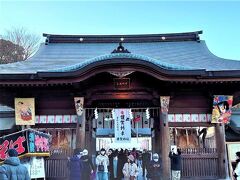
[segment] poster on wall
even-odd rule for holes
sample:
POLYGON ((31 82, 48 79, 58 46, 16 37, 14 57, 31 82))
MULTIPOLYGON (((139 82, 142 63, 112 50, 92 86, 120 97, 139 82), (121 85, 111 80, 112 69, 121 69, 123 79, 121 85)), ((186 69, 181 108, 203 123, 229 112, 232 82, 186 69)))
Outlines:
POLYGON ((236 152, 239 152, 240 150, 240 143, 238 142, 228 142, 227 145, 228 158, 229 170, 229 175, 230 175, 232 179, 234 179, 233 172, 235 169, 237 164, 236 159, 237 161, 236 152))
POLYGON ((15 98, 15 113, 16 125, 35 125, 35 99, 33 98, 15 98))
POLYGON ((231 111, 233 99, 233 96, 219 95, 215 95, 214 98, 213 103, 212 120, 211 122, 214 123, 225 123, 225 124, 229 123, 231 115, 231 111))
POLYGON ((30 175, 31 179, 41 178, 45 178, 44 160, 44 158, 42 157, 38 158, 36 157, 32 157, 30 163, 31 167, 30 165, 30 175))
POLYGON ((160 96, 161 110, 161 111, 163 114, 167 114, 168 113, 169 105, 170 97, 168 96, 160 96))
POLYGON ((26 129, 26 130, 11 134, 8 135, 3 137, 0 137, 0 162, 5 160, 7 157, 7 153, 8 149, 14 148, 18 152, 18 156, 49 156, 50 138, 51 137, 47 134, 29 129, 26 129))
POLYGON ((130 109, 115 109, 115 119, 114 117, 115 123, 114 122, 115 130, 115 142, 120 143, 132 142, 131 141, 131 127, 130 112, 129 114, 130 109))
POLYGON ((83 108, 84 98, 82 97, 74 97, 75 106, 76 112, 77 115, 80 116, 83 114, 83 108))

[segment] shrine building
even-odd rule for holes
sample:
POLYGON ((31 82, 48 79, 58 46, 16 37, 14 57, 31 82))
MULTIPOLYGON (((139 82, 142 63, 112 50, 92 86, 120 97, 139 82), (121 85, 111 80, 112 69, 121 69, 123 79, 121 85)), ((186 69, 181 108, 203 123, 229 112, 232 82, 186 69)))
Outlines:
POLYGON ((136 145, 138 150, 147 149, 154 153, 159 153, 163 166, 163 177, 167 179, 170 175, 170 161, 168 155, 171 145, 177 145, 182 150, 182 179, 224 179, 228 174, 227 154, 225 144, 225 125, 221 123, 211 123, 214 95, 228 95, 233 96, 233 106, 240 102, 240 61, 226 59, 218 57, 209 51, 205 41, 200 38, 202 31, 196 32, 161 34, 122 35, 65 35, 43 34, 45 42, 41 44, 35 55, 25 61, 0 65, 0 136, 16 131, 24 127, 15 125, 15 107, 14 102, 15 98, 34 98, 35 108, 35 124, 31 128, 51 134, 52 138, 51 150, 52 156, 46 159, 46 173, 48 179, 59 179, 67 177, 66 158, 77 147, 88 149, 93 159, 100 148, 132 148, 136 145), (114 120, 112 116, 112 109, 131 109, 134 121, 131 119, 131 137, 133 144, 114 144, 114 120), (76 113, 74 98, 80 96, 83 100, 83 111, 80 117, 76 113), (160 102, 161 97, 169 97, 169 106, 165 112, 160 102), (62 170, 52 171, 57 168, 62 170), (149 110, 149 115, 145 114, 149 110))

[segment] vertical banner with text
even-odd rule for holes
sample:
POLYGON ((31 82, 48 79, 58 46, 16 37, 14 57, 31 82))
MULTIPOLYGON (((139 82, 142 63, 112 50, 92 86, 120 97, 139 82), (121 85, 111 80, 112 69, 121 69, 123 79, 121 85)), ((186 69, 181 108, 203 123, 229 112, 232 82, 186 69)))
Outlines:
POLYGON ((229 123, 232 111, 231 111, 233 99, 233 96, 221 95, 215 95, 213 101, 212 121, 210 122, 215 123, 229 123))
POLYGON ((115 109, 115 124, 115 142, 120 143, 132 142, 131 141, 131 127, 130 112, 129 114, 130 109, 115 109))
POLYGON ((15 98, 15 113, 16 125, 35 125, 35 99, 33 98, 15 98))

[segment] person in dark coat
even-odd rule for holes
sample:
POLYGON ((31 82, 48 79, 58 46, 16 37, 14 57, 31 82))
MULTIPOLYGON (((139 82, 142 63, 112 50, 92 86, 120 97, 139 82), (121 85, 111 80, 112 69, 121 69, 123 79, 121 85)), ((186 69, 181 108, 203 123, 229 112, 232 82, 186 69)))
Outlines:
POLYGON ((127 158, 127 157, 123 150, 124 149, 121 149, 118 156, 117 171, 117 179, 120 180, 124 177, 122 171, 124 165, 127 161, 126 162, 127 158))
POLYGON ((181 152, 179 148, 178 147, 177 152, 174 152, 174 150, 171 150, 169 154, 169 158, 171 159, 171 180, 180 180, 181 178, 181 163, 182 159, 181 156, 181 152))
POLYGON ((145 148, 142 155, 142 170, 143 172, 142 176, 144 177, 145 176, 145 172, 148 164, 149 163, 151 158, 151 154, 148 152, 147 151, 145 148))
POLYGON ((0 166, 0 180, 30 180, 29 172, 25 166, 21 164, 19 158, 16 156, 18 156, 18 152, 14 149, 9 149, 8 152, 8 156, 9 156, 4 162, 2 166, 0 166))
POLYGON ((109 162, 109 166, 110 180, 114 180, 113 164, 113 162, 114 154, 112 149, 109 149, 109 156, 108 154, 109 162))
POLYGON ((75 149, 74 151, 74 155, 69 159, 68 166, 70 170, 70 173, 69 180, 81 180, 81 175, 80 170, 81 172, 80 159, 81 155, 80 154, 80 149, 75 149))
POLYGON ((80 174, 81 178, 79 179, 84 180, 90 180, 91 174, 93 173, 94 169, 93 163, 92 162, 89 156, 88 157, 88 152, 85 148, 82 153, 82 156, 80 158, 80 174))
POLYGON ((156 152, 154 155, 153 153, 153 160, 148 163, 147 168, 147 173, 146 177, 150 180, 160 180, 161 178, 161 166, 159 158, 159 156, 156 152))

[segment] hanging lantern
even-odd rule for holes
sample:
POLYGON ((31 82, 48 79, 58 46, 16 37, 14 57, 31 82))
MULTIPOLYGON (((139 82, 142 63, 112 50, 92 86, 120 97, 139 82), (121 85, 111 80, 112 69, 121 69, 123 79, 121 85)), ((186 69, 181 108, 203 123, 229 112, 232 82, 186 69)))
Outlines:
POLYGON ((147 107, 146 112, 146 119, 150 119, 149 107, 148 109, 147 107))
POLYGON ((113 108, 111 114, 112 112, 112 119, 115 120, 116 118, 115 114, 115 110, 113 108))
POLYGON ((129 116, 132 121, 133 118, 133 114, 131 109, 129 109, 129 116))
POLYGON ((98 119, 98 114, 97 107, 94 111, 95 120, 96 119, 98 119))

